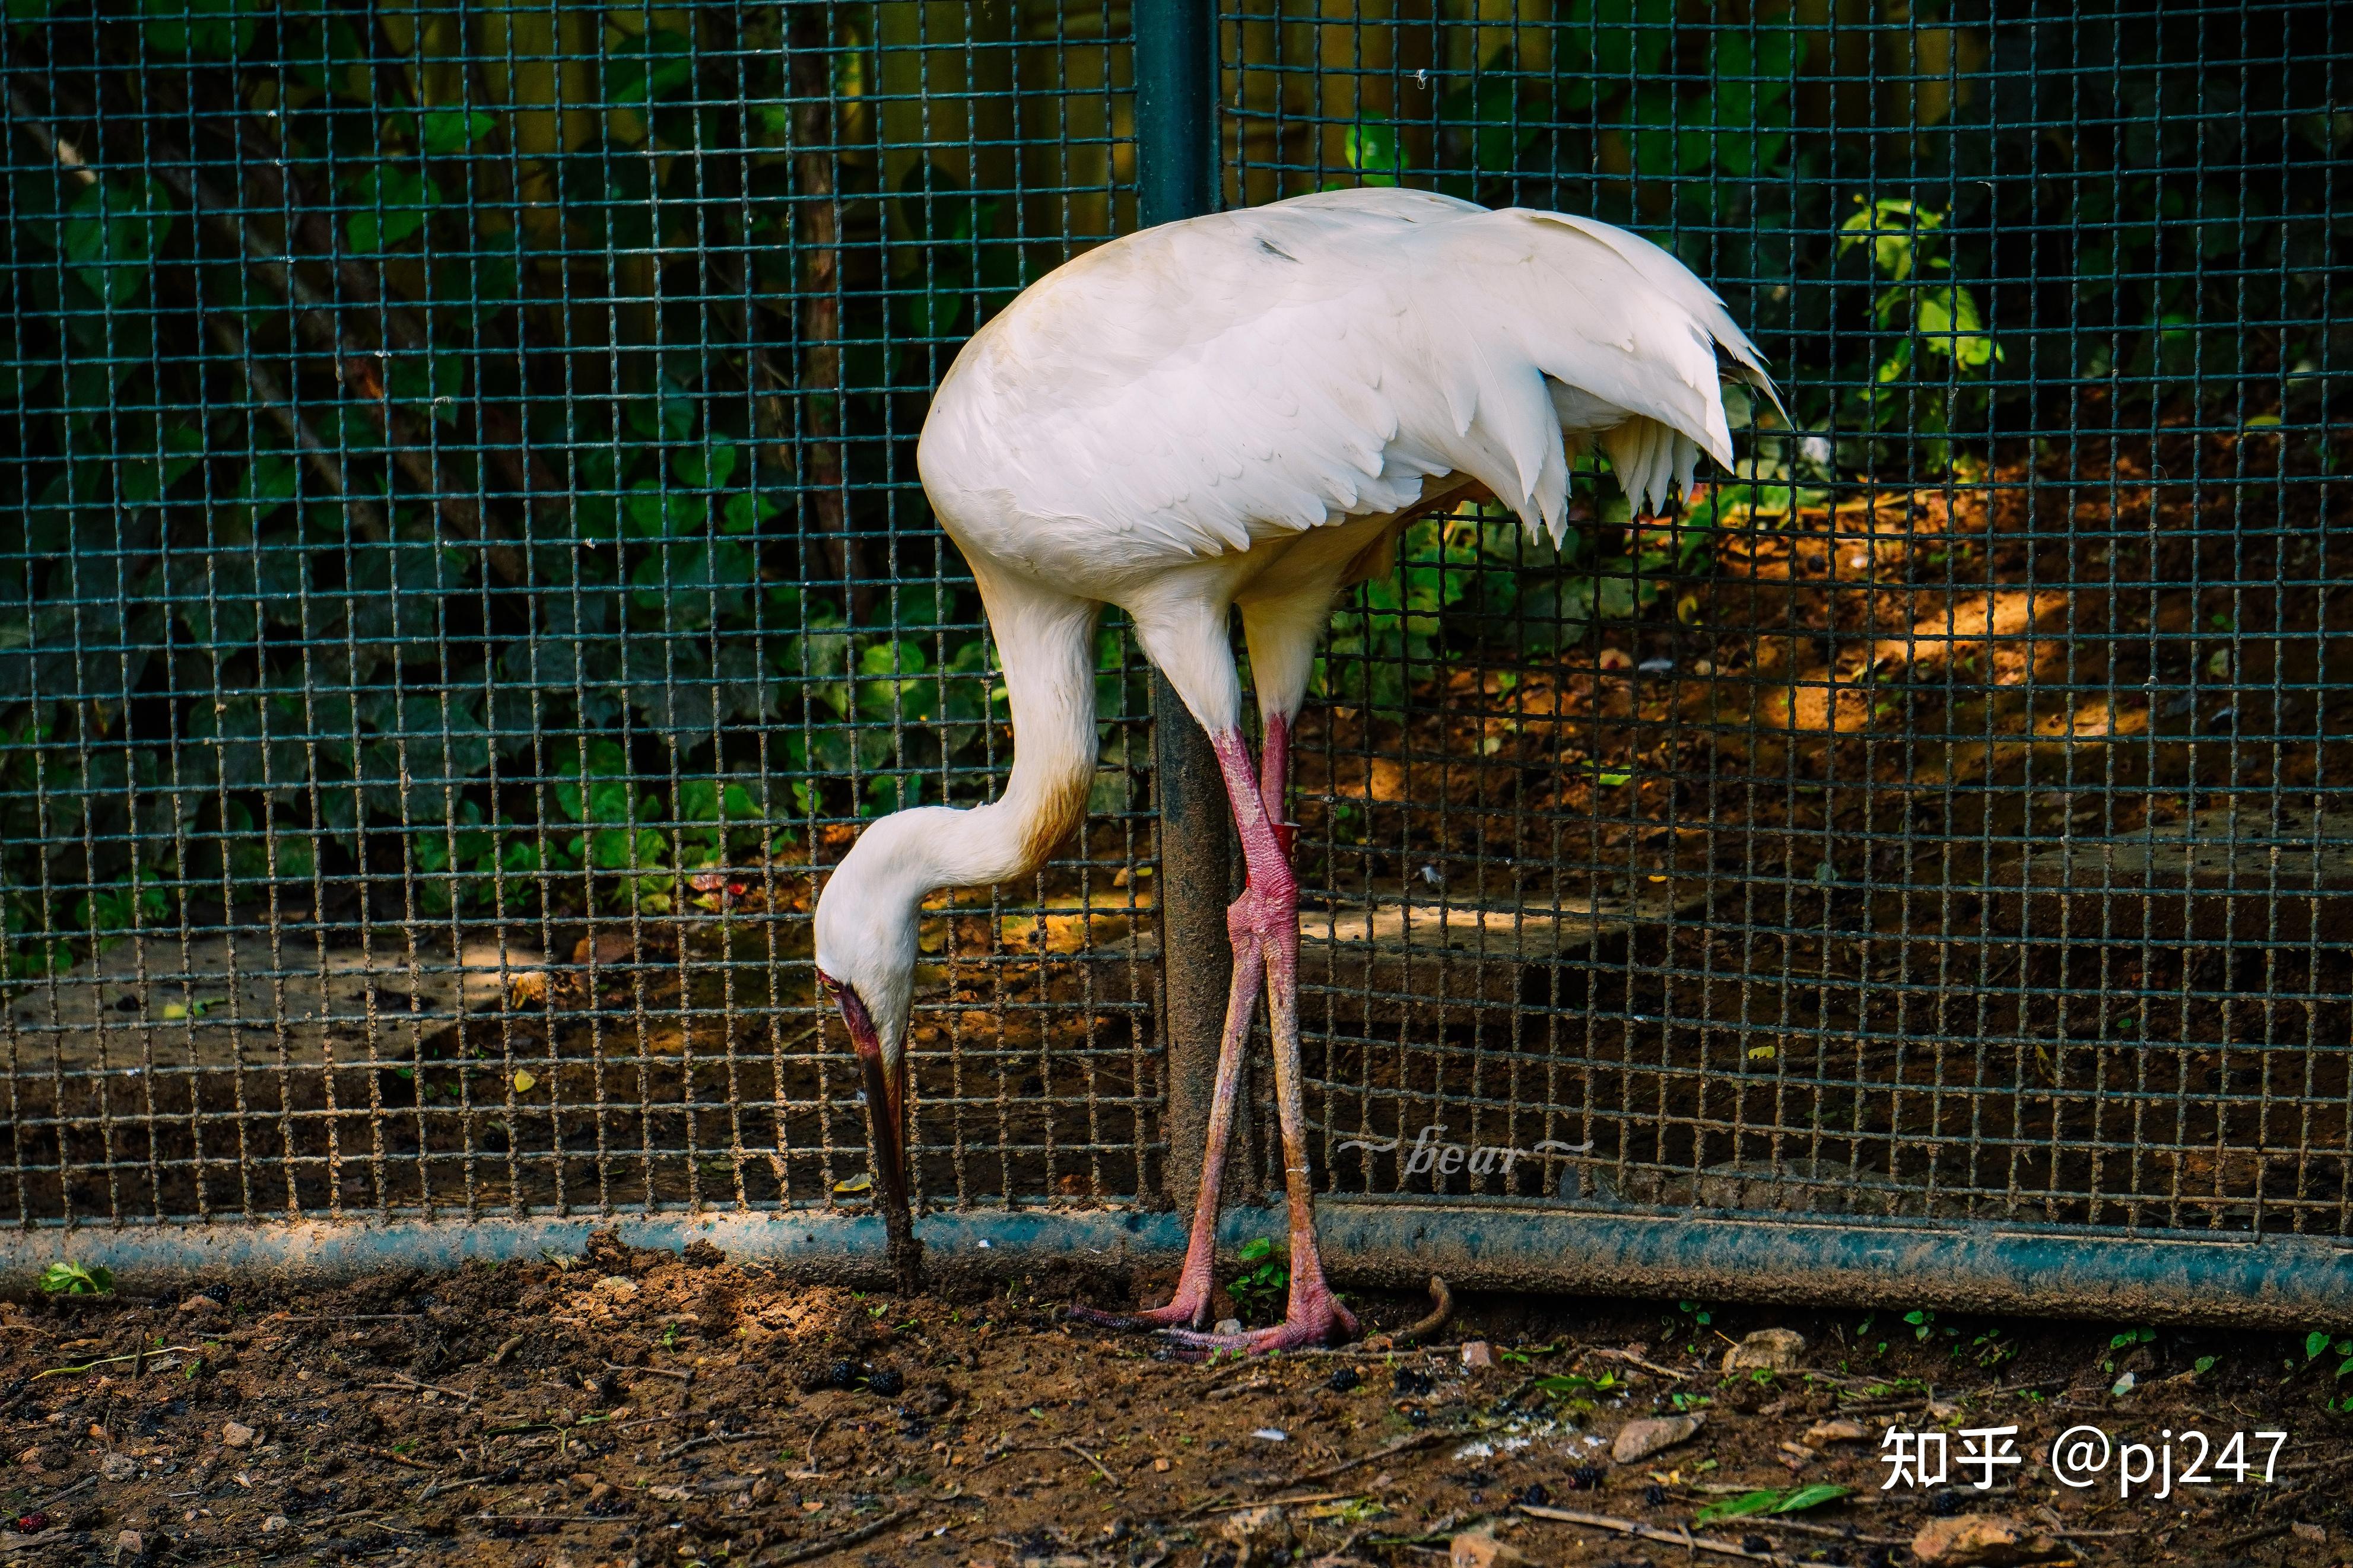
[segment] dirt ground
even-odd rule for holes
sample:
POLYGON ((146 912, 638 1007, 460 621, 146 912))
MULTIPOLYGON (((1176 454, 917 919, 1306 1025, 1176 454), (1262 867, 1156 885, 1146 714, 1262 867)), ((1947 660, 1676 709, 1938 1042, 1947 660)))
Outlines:
MULTIPOLYGON (((1171 1360, 1153 1339, 1070 1325, 1062 1306, 1159 1282, 1039 1279, 917 1300, 798 1285, 712 1252, 634 1253, 601 1236, 585 1257, 302 1290, 227 1277, 159 1296, 25 1297, 0 1306, 0 1426, 6 1464, 0 1565, 406 1558, 506 1568, 842 1563, 1067 1568, 1281 1564, 1815 1563, 1883 1564, 2020 1562, 2340 1564, 2353 1555, 2353 1418, 2328 1414, 2339 1350, 2309 1356, 2305 1336, 1966 1321, 1888 1311, 1826 1314, 1521 1297, 1465 1300, 1431 1343, 1240 1362, 1171 1360), (2155 1455, 2197 1428, 2212 1441, 2221 1473, 2158 1501, 2153 1479, 2122 1497, 2113 1464, 2082 1490, 2054 1484, 2052 1438, 2084 1424, 2155 1455), (1947 1431, 1957 1461, 1969 1427, 2015 1426, 2021 1462, 1984 1493, 1957 1467, 1945 1486, 1883 1489, 1884 1432, 1947 1431), (1759 1491, 1794 1511, 1693 1521, 1759 1491), (2022 1537, 2004 1556, 1974 1515, 2006 1516, 2022 1537), (1664 1449, 1620 1462, 1637 1437, 1680 1436, 1688 1415, 1697 1429, 1664 1449), (2247 1432, 2245 1481, 2229 1474, 2230 1433, 2247 1432), (1726 1373, 1732 1351, 1767 1365, 1726 1373)), ((1360 1299, 1367 1334, 1398 1333, 1426 1302, 1360 1299)), ((1279 1309, 1268 1292, 1243 1290, 1245 1318, 1279 1309)))

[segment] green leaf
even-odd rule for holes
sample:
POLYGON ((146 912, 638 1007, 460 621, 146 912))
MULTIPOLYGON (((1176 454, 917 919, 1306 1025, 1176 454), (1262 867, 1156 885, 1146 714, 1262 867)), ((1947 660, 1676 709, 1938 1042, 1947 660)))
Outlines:
POLYGON ((1239 1251, 1238 1260, 1244 1264, 1256 1264, 1272 1256, 1274 1248, 1271 1237, 1260 1237, 1246 1242, 1239 1251))
POLYGON ((173 228, 174 217, 170 192, 160 181, 151 178, 133 190, 108 181, 90 186, 69 206, 58 246, 66 259, 74 266, 76 276, 101 299, 118 305, 129 302, 146 287, 153 262, 173 228))
POLYGON ((649 479, 638 480, 621 500, 621 513, 629 533, 638 537, 652 539, 679 537, 702 531, 711 506, 708 497, 688 491, 665 489, 659 480, 649 479))
POLYGON ((681 482, 695 489, 724 489, 736 469, 741 449, 733 444, 715 444, 706 448, 681 450, 674 458, 673 468, 681 482))
POLYGON ((1704 1507, 1694 1514, 1692 1522, 1696 1526, 1724 1520, 1747 1517, 1776 1511, 1782 1494, 1774 1490, 1767 1489, 1748 1492, 1736 1497, 1723 1498, 1704 1507))
POLYGON ((1984 321, 1971 291, 1957 284, 1926 289, 1915 304, 1914 325, 1930 351, 1947 355, 1962 370, 1978 371, 1987 368, 1998 355, 1992 338, 1984 334, 1984 321))
POLYGON ((1911 277, 1918 267, 1922 239, 1942 226, 1942 215, 1908 200, 1885 199, 1866 203, 1860 195, 1855 198, 1860 209, 1842 223, 1839 248, 1841 255, 1859 245, 1869 247, 1874 269, 1898 281, 1911 277))
POLYGON ((206 449, 202 428, 192 421, 177 420, 164 426, 159 432, 160 455, 124 458, 118 469, 117 494, 120 500, 132 505, 153 504, 202 458, 206 449))
POLYGON ((743 534, 755 531, 762 523, 777 516, 781 510, 779 504, 749 491, 743 491, 728 497, 722 509, 721 532, 730 534, 743 534))
POLYGON ((1714 1502, 1695 1512, 1692 1522, 1696 1525, 1727 1519, 1799 1512, 1841 1500, 1851 1494, 1851 1488, 1836 1485, 1819 1483, 1788 1490, 1759 1489, 1714 1502))
POLYGON ((69 1261, 51 1263, 43 1272, 39 1280, 40 1289, 47 1294, 92 1295, 111 1293, 113 1289, 113 1278, 110 1270, 101 1266, 89 1266, 69 1261))
POLYGON ((1397 186, 1404 171, 1403 153, 1396 125, 1387 121, 1349 127, 1344 138, 1344 153, 1349 166, 1357 172, 1362 185, 1397 186))
POLYGON ((353 187, 353 195, 362 207, 348 218, 347 230, 353 249, 364 256, 378 255, 422 232, 432 211, 444 200, 437 184, 413 165, 389 163, 377 165, 360 177, 353 187))
POLYGON ((1676 0, 1571 0, 1558 35, 1556 67, 1566 74, 1577 74, 1579 66, 1600 77, 1625 79, 1655 75, 1664 62, 1675 18, 1676 0))
POLYGON ((427 109, 419 117, 418 144, 427 156, 453 156, 464 153, 495 129, 496 118, 485 111, 459 108, 427 109))
POLYGON ((2305 1346, 2308 1361, 2316 1360, 2328 1347, 2330 1337, 2327 1331, 2316 1331, 2308 1333, 2305 1346))
POLYGON ((297 492, 298 476, 294 460, 285 454, 267 453, 257 456, 247 467, 236 494, 237 510, 249 527, 255 526, 293 500, 297 492))
POLYGON ((389 355, 385 363, 386 395, 396 404, 428 406, 432 418, 446 424, 455 424, 459 416, 459 401, 464 393, 466 359, 458 353, 429 352, 418 353, 406 353, 389 355))
POLYGON ((165 54, 196 58, 228 59, 241 55, 255 41, 260 13, 259 4, 248 13, 239 0, 142 0, 145 37, 152 47, 165 54))
POLYGON ((691 84, 695 71, 691 39, 674 31, 656 30, 636 37, 627 37, 608 46, 605 57, 606 101, 612 106, 643 105, 673 98, 691 84))

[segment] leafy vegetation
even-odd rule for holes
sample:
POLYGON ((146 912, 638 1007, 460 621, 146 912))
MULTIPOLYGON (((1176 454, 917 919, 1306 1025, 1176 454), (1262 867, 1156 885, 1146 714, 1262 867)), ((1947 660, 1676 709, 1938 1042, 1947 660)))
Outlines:
POLYGON ((1257 1323, 1281 1320, 1290 1281, 1287 1263, 1276 1256, 1273 1239, 1260 1236, 1244 1244, 1238 1256, 1243 1270, 1227 1288, 1248 1321, 1257 1323))
POLYGON ((1696 1526, 1730 1519, 1797 1513, 1842 1500, 1852 1492, 1851 1488, 1832 1484, 1818 1483, 1787 1489, 1761 1489, 1720 1499, 1703 1507, 1694 1514, 1692 1523, 1696 1526))
POLYGON ((114 1288, 113 1277, 107 1268, 69 1261, 58 1261, 47 1266, 39 1278, 39 1287, 44 1293, 54 1295, 100 1295, 111 1293, 114 1288))
MULTIPOLYGON (((361 900, 407 920, 717 905, 724 868, 801 848, 826 822, 989 789, 1005 714, 973 593, 922 510, 910 437, 950 356, 983 319, 1124 211, 1113 121, 1074 137, 1071 69, 1018 5, 958 25, 1008 27, 1005 79, 965 79, 997 55, 920 42, 915 5, 433 12, 397 2, 11 0, 9 164, 0 226, 0 912, 11 974, 42 973, 185 908, 361 900)), ((2254 73, 2201 69, 2196 20, 2083 21, 2053 5, 1994 25, 1918 7, 1912 28, 1818 30, 1787 6, 1562 0, 1552 28, 1458 26, 1414 104, 1353 102, 1328 159, 1335 184, 1401 184, 1591 213, 1653 234, 1716 280, 1788 374, 1795 439, 1762 452, 1753 477, 1788 487, 1978 473, 1995 430, 2064 405, 2066 428, 2147 419, 2152 405, 2309 423, 2324 417, 2317 322, 2353 321, 2320 171, 2344 156, 2353 121, 2325 110, 2325 61, 2254 73), (2063 25, 2071 68, 2035 74, 2037 39, 2063 25)), ((1321 685, 1337 700, 1392 706, 1460 640, 1550 656, 1604 624, 1687 613, 1679 583, 1705 569, 1716 500, 1669 521, 1631 518, 1588 464, 1568 542, 1539 551, 1492 510, 1420 522, 1404 539, 1399 570, 1339 615, 1321 685)), ((1106 631, 1099 700, 1108 721, 1142 711, 1135 659, 1106 631)))

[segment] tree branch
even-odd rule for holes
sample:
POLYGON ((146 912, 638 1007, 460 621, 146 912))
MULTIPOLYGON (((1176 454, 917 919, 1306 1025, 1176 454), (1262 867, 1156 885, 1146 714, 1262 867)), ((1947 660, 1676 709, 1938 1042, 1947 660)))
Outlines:
POLYGON ((372 500, 353 490, 340 457, 323 442, 269 370, 254 357, 243 330, 225 314, 211 313, 206 324, 216 343, 240 364, 247 382, 261 406, 291 439, 312 470, 343 503, 356 531, 375 542, 390 542, 391 534, 382 511, 372 500))

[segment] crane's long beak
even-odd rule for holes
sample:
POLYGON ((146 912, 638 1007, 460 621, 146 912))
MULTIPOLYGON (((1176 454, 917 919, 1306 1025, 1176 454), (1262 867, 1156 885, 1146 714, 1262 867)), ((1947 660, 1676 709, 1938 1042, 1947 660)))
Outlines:
POLYGON ((871 1133, 878 1194, 891 1212, 904 1215, 909 1205, 904 1133, 906 1072, 903 1053, 887 1053, 870 1014, 855 991, 844 985, 837 993, 838 1005, 861 1063, 871 1133))

